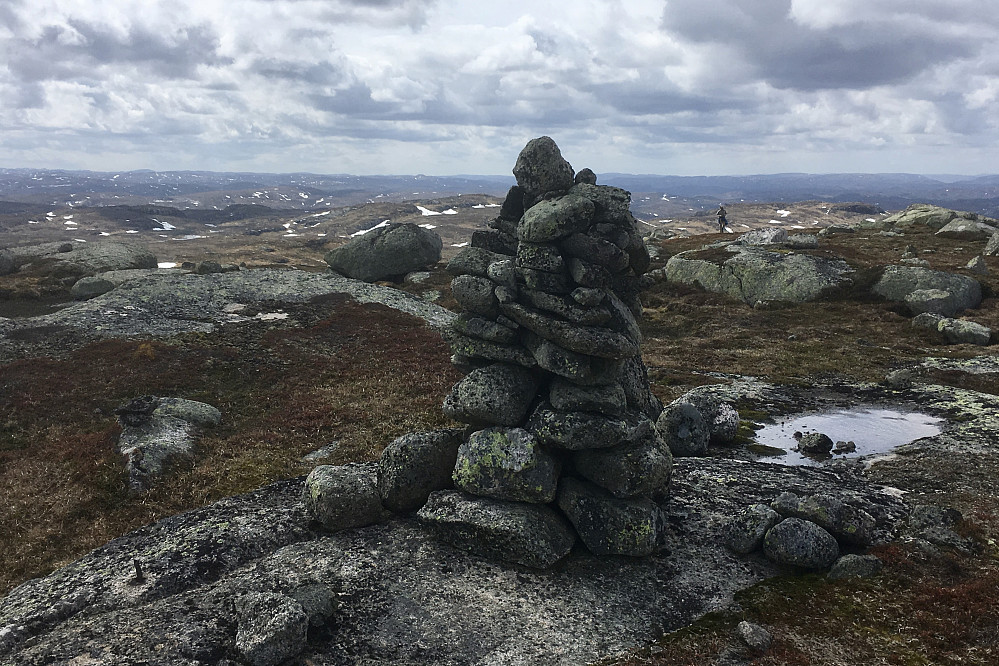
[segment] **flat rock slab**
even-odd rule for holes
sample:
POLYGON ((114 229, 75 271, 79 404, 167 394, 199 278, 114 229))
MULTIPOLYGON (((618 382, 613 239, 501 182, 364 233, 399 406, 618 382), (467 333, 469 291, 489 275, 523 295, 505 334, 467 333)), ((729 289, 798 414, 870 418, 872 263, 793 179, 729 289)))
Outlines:
POLYGON ((183 663, 193 655, 215 660, 236 654, 236 619, 231 600, 251 592, 276 592, 292 596, 300 588, 319 584, 338 591, 339 607, 324 630, 312 633, 300 656, 317 664, 359 663, 378 664, 496 664, 529 663, 578 664, 646 645, 661 634, 727 604, 735 592, 780 571, 761 557, 740 558, 724 548, 720 530, 726 519, 753 502, 769 502, 787 487, 806 494, 832 486, 870 498, 891 515, 902 516, 903 504, 862 481, 823 470, 707 459, 678 462, 674 478, 676 500, 668 506, 671 552, 643 558, 592 556, 579 547, 554 569, 541 571, 481 558, 437 542, 411 518, 325 536, 312 531, 300 503, 302 479, 288 481, 165 520, 118 539, 45 578, 29 581, 0 601, 0 661, 30 665, 65 660, 98 651, 102 664, 183 663), (141 562, 145 579, 136 581, 133 563, 141 562))
POLYGON ((375 285, 344 277, 331 271, 316 273, 292 269, 254 269, 239 272, 196 275, 161 271, 126 283, 110 292, 51 314, 24 319, 0 319, 0 360, 15 355, 8 347, 22 346, 13 341, 54 334, 71 335, 82 344, 96 339, 137 336, 165 337, 190 332, 211 332, 237 318, 233 305, 267 302, 288 303, 305 303, 314 298, 334 294, 347 294, 362 303, 378 303, 420 318, 438 330, 446 331, 455 316, 453 312, 394 288, 375 285))

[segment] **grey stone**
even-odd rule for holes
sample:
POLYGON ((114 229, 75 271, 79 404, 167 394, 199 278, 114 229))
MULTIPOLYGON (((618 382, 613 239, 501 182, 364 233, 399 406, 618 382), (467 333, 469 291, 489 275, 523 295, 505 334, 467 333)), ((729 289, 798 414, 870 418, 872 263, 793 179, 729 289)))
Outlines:
POLYGON ((428 267, 440 261, 443 244, 440 236, 435 232, 412 223, 400 223, 374 229, 327 253, 325 260, 333 270, 346 276, 368 282, 372 282, 401 275, 428 267))
POLYGON ((883 569, 884 564, 878 557, 871 555, 845 554, 836 561, 827 575, 832 581, 847 578, 868 578, 876 575, 883 569))
POLYGON ((513 185, 509 190, 502 204, 500 211, 500 218, 507 220, 518 221, 524 212, 524 190, 518 185, 513 185))
POLYGON ((790 248, 795 249, 817 249, 819 246, 819 240, 817 235, 813 234, 790 234, 787 238, 785 245, 790 248))
POLYGON ((611 493, 615 498, 626 498, 640 496, 664 497, 668 495, 673 460, 669 449, 657 431, 652 427, 647 435, 636 442, 619 445, 612 448, 591 449, 579 451, 573 455, 574 470, 581 476, 611 493))
POLYGON ((576 284, 588 288, 597 288, 606 289, 611 287, 613 283, 611 271, 601 266, 587 262, 575 257, 569 260, 568 264, 571 277, 576 284))
POLYGON ((573 323, 586 326, 596 326, 609 325, 612 315, 608 307, 599 305, 584 307, 568 296, 529 289, 520 289, 519 296, 523 302, 533 308, 556 315, 573 323))
POLYGON ((517 290, 517 274, 514 269, 514 261, 508 258, 507 259, 491 263, 487 270, 487 277, 496 284, 512 290, 517 290))
POLYGON ((975 280, 969 277, 915 266, 887 266, 873 289, 874 293, 892 301, 904 301, 909 294, 918 290, 938 289, 948 292, 953 296, 956 312, 977 307, 982 299, 981 285, 975 280))
POLYGON ((725 526, 724 531, 725 545, 735 552, 741 554, 747 554, 762 548, 766 533, 782 520, 781 515, 765 504, 754 504, 733 517, 725 526))
POLYGON ((617 226, 626 225, 630 222, 630 210, 631 196, 629 192, 623 189, 610 186, 598 186, 594 183, 578 183, 571 189, 571 193, 589 199, 594 205, 594 224, 607 223, 617 226))
POLYGON ((972 321, 945 318, 940 320, 937 325, 937 330, 942 333, 948 342, 954 344, 970 344, 982 346, 987 346, 991 343, 992 329, 972 321))
POLYGON ((851 226, 834 224, 824 228, 818 232, 819 236, 827 237, 828 236, 844 234, 851 234, 856 232, 855 228, 851 226))
POLYGON ((311 627, 321 627, 331 619, 337 608, 337 599, 336 592, 328 586, 320 583, 308 583, 288 592, 289 596, 300 604, 307 616, 311 627))
POLYGON ((983 253, 984 256, 999 256, 999 230, 989 238, 983 253))
POLYGON ((874 544, 877 525, 872 515, 863 509, 850 505, 834 495, 828 494, 817 494, 801 497, 789 492, 784 492, 772 502, 772 508, 783 516, 799 518, 813 522, 821 526, 842 542, 865 547, 874 544))
POLYGON ((521 241, 517 247, 516 266, 520 267, 552 273, 563 273, 566 269, 566 263, 557 247, 547 243, 532 243, 521 241))
POLYGON ((298 655, 306 646, 309 618, 300 604, 296 600, 282 594, 262 592, 250 592, 237 599, 234 604, 237 618, 236 648, 252 666, 276 666, 298 655))
POLYGON ((513 344, 517 338, 516 330, 503 325, 497 322, 480 317, 470 313, 463 313, 453 320, 452 328, 455 332, 482 340, 503 344, 513 344))
POLYGON ((771 648, 773 639, 769 631, 760 625, 743 620, 738 623, 736 631, 743 643, 756 653, 762 654, 766 652, 771 648))
POLYGON ((937 206, 926 204, 912 204, 904 210, 889 216, 883 220, 884 228, 894 227, 904 229, 916 225, 926 226, 937 231, 959 216, 959 212, 937 206))
POLYGON ((535 568, 548 568, 569 554, 576 540, 575 534, 565 518, 550 506, 515 502, 506 502, 480 497, 472 497, 456 491, 439 491, 431 494, 426 504, 418 513, 419 520, 436 538, 457 548, 490 558, 496 558, 535 568))
POLYGON ((496 362, 510 363, 530 368, 538 364, 534 357, 518 345, 504 344, 467 336, 458 335, 451 340, 451 351, 459 357, 483 359, 496 362))
POLYGON ((620 373, 620 361, 585 355, 567 350, 533 333, 525 337, 525 345, 540 368, 583 385, 595 385, 615 381, 620 373))
POLYGON ((465 247, 453 258, 449 262, 446 268, 447 272, 454 276, 465 275, 471 275, 486 278, 489 265, 494 262, 509 258, 508 256, 479 247, 465 247))
POLYGON ((640 353, 638 342, 621 333, 604 328, 576 325, 532 309, 518 303, 505 303, 500 305, 501 312, 508 317, 539 336, 556 344, 570 351, 591 356, 613 359, 625 359, 640 353))
POLYGON ((378 463, 377 486, 382 505, 389 510, 401 513, 415 511, 424 504, 431 492, 453 487, 452 476, 459 446, 462 442, 462 431, 453 429, 408 433, 394 440, 383 450, 378 463))
POLYGON ((767 245, 782 244, 786 242, 788 238, 788 233, 785 229, 779 228, 760 228, 745 233, 740 236, 739 242, 746 245, 767 245))
POLYGON ((171 397, 160 397, 153 413, 154 416, 173 416, 200 427, 213 427, 219 424, 222 418, 221 412, 213 406, 203 402, 171 397))
POLYGON ((704 454, 708 447, 710 434, 709 429, 700 412, 694 405, 686 402, 675 402, 665 407, 656 424, 657 428, 662 435, 674 456, 695 456, 704 454))
POLYGON ((661 550, 665 547, 667 517, 664 512, 652 499, 646 498, 618 499, 592 484, 565 476, 560 483, 557 501, 559 507, 567 516, 588 549, 596 555, 616 555, 645 556, 661 550))
POLYGON ((455 385, 453 390, 455 405, 459 410, 450 416, 464 422, 479 426, 483 424, 513 426, 521 424, 536 394, 538 386, 531 372, 521 366, 501 363, 496 363, 473 371, 455 385))
POLYGON ((125 465, 128 475, 130 489, 134 492, 142 492, 148 489, 155 479, 164 475, 170 467, 193 459, 193 450, 198 428, 187 421, 173 416, 158 416, 143 423, 134 425, 123 424, 123 428, 118 440, 118 447, 125 459, 125 465))
POLYGON ((910 326, 916 328, 929 328, 937 331, 939 322, 946 318, 941 315, 929 312, 924 312, 913 317, 910 323, 910 326))
POLYGON ((681 396, 680 401, 690 403, 697 408, 708 427, 710 441, 725 443, 731 442, 737 434, 740 421, 739 414, 732 406, 715 395, 708 389, 695 389, 681 396))
POLYGON ((941 289, 919 289, 906 295, 904 301, 910 312, 915 315, 923 313, 930 313, 939 315, 943 317, 953 317, 958 311, 958 303, 952 293, 941 289))
POLYGON ((518 185, 523 191, 524 205, 527 210, 548 192, 565 192, 574 185, 574 176, 572 167, 562 156, 557 144, 549 137, 543 136, 530 140, 519 154, 513 170, 518 185))
POLYGON ((533 434, 521 428, 488 428, 471 434, 466 442, 459 447, 453 478, 455 486, 474 495, 518 502, 539 503, 549 503, 554 499, 560 468, 558 461, 539 444, 533 434))
POLYGON ((574 181, 575 184, 587 184, 596 185, 597 181, 597 176, 590 168, 584 168, 575 174, 574 181))
POLYGON ((833 441, 826 435, 822 433, 806 433, 800 439, 797 447, 799 451, 805 454, 818 455, 828 454, 832 449, 834 445, 833 441))
POLYGON ((498 301, 494 292, 497 285, 487 278, 470 275, 459 275, 453 279, 451 284, 452 294, 464 311, 494 320, 499 313, 498 306, 498 301))
POLYGON ((568 273, 554 273, 533 269, 518 267, 516 270, 518 281, 529 289, 556 295, 568 295, 575 287, 568 273))
POLYGON ((618 383, 592 386, 582 386, 558 377, 553 380, 550 387, 549 398, 553 407, 557 410, 569 412, 575 411, 592 412, 612 417, 620 416, 627 410, 627 398, 623 387, 618 383))
MULTIPOLYGON (((642 412, 649 413, 650 418, 658 419, 659 413, 651 414, 653 409, 655 396, 651 392, 647 374, 647 370, 639 355, 624 360, 619 377, 619 381, 625 393, 628 408, 642 412)), ((659 406, 659 412, 661 412, 661 406, 659 406)))
POLYGON ((834 290, 851 284, 853 269, 841 259, 828 259, 797 253, 779 253, 752 246, 745 247, 733 246, 737 251, 732 257, 720 263, 688 257, 681 253, 670 258, 666 265, 666 277, 669 282, 698 286, 708 291, 724 294, 748 304, 754 304, 759 301, 802 302, 815 300, 834 290))
POLYGON ((937 231, 935 235, 958 240, 975 241, 983 241, 989 238, 999 230, 994 224, 989 224, 980 219, 969 219, 959 218, 951 221, 937 231))
POLYGON ((624 250, 607 240, 584 233, 575 233, 561 240, 559 245, 563 252, 567 255, 604 268, 615 273, 625 270, 630 266, 630 257, 624 250))
POLYGON ((584 197, 570 195, 551 200, 540 201, 525 212, 518 225, 518 237, 521 242, 538 243, 545 243, 557 240, 588 228, 594 214, 594 204, 584 197))
POLYGON ((504 255, 511 256, 516 255, 518 240, 516 236, 499 230, 475 230, 472 234, 470 242, 470 246, 474 248, 480 248, 504 255))
POLYGON ((613 419, 587 412, 562 412, 554 410, 545 404, 537 408, 531 416, 525 427, 536 435, 539 441, 546 445, 568 450, 598 449, 636 442, 648 436, 653 429, 653 423, 643 414, 631 412, 620 418, 613 419))
POLYGON ((114 289, 116 285, 112 281, 102 277, 91 276, 81 278, 75 282, 70 291, 73 297, 78 300, 86 300, 106 293, 114 289))
POLYGON ((223 273, 223 266, 218 261, 212 260, 205 260, 198 263, 196 267, 195 272, 200 275, 203 275, 215 273, 223 273))
POLYGON ((767 532, 764 541, 764 553, 766 557, 778 563, 808 569, 824 569, 830 567, 840 555, 839 547, 835 539, 829 532, 812 522, 798 518, 787 518, 767 532))
POLYGON ((377 485, 378 462, 363 463, 353 463, 340 466, 324 465, 314 468, 306 478, 303 490, 303 501, 309 515, 325 529, 332 532, 375 524, 389 516, 381 503, 377 485))
POLYGON ((600 304, 608 293, 604 290, 591 288, 580 287, 573 290, 571 295, 574 300, 581 305, 589 307, 594 307, 600 304))
POLYGON ((966 264, 965 269, 974 274, 979 275, 989 275, 989 270, 983 255, 978 255, 972 259, 966 264))

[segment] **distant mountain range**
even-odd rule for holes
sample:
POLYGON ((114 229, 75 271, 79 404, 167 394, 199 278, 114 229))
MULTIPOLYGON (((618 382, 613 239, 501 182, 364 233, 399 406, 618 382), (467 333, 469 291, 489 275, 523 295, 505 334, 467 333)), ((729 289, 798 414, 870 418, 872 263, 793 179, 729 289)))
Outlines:
MULTIPOLYGON (((381 201, 430 200, 464 194, 488 194, 501 197, 514 182, 513 176, 392 176, 323 175, 300 173, 276 174, 185 171, 162 172, 142 170, 116 173, 33 169, 0 169, 0 213, 28 212, 35 207, 82 207, 124 205, 159 205, 179 208, 224 209, 229 206, 252 204, 278 209, 313 210, 381 201)), ((798 173, 740 176, 674 176, 609 173, 600 175, 598 182, 624 188, 648 202, 669 201, 695 211, 723 203, 822 201, 831 203, 864 202, 889 210, 901 209, 912 203, 930 203, 999 218, 999 174, 972 177, 901 174, 808 174, 798 173)))

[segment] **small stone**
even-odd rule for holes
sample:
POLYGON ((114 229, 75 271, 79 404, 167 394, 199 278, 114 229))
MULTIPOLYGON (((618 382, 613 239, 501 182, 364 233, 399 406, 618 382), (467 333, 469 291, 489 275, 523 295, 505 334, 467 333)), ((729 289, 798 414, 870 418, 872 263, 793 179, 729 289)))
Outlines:
POLYGON ((499 313, 497 300, 494 291, 496 284, 487 278, 470 275, 459 275, 453 279, 451 284, 452 294, 464 311, 494 320, 499 313))
POLYGON ((408 433, 391 442, 383 451, 378 464, 377 487, 383 506, 391 511, 403 513, 416 510, 423 505, 431 492, 452 488, 452 475, 461 441, 461 430, 451 429, 426 432, 408 433))
POLYGON ((337 531, 374 524, 384 519, 387 514, 381 503, 377 485, 378 463, 353 463, 341 466, 324 465, 314 468, 305 481, 303 491, 303 501, 310 516, 329 531, 337 531))
POLYGON ((452 391, 454 398, 453 405, 458 409, 449 416, 466 423, 477 425, 483 424, 513 426, 522 422, 537 392, 537 383, 530 371, 518 365, 496 363, 473 371, 455 385, 452 391))
POLYGON ((453 478, 455 485, 470 494, 497 499, 533 503, 548 503, 554 500, 560 467, 557 460, 540 446, 533 434, 521 428, 488 428, 474 433, 459 447, 453 478))
POLYGON ((657 422, 657 427, 674 456, 695 456, 704 454, 707 450, 709 442, 709 430, 699 410, 692 404, 685 402, 675 402, 665 407, 657 422))
POLYGON ((874 555, 866 555, 848 554, 839 558, 834 564, 827 576, 829 578, 835 580, 846 578, 866 578, 875 576, 883 569, 884 563, 874 555))
POLYGON ((725 545, 738 554, 746 554, 761 549, 766 533, 782 520, 782 516, 768 506, 763 504, 754 504, 732 518, 726 525, 724 531, 725 545))
POLYGON ((759 625, 745 621, 741 621, 737 626, 737 633, 740 639, 752 650, 758 654, 766 653, 770 648, 772 644, 772 637, 769 631, 759 625))
POLYGON ((824 569, 830 567, 839 556, 839 547, 835 539, 830 533, 814 523, 797 518, 787 518, 768 531, 764 539, 764 554, 770 559, 778 563, 809 569, 824 569))
POLYGON ((826 435, 822 433, 809 433, 802 436, 798 444, 799 451, 805 454, 816 455, 824 455, 829 453, 832 449, 834 445, 833 441, 826 435))
POLYGON ((970 344, 982 346, 987 346, 991 343, 992 329, 975 322, 957 319, 941 319, 937 325, 937 330, 942 333, 948 342, 954 344, 970 344))
POLYGON ((989 275, 989 270, 982 254, 971 259, 965 267, 971 273, 979 275, 989 275))

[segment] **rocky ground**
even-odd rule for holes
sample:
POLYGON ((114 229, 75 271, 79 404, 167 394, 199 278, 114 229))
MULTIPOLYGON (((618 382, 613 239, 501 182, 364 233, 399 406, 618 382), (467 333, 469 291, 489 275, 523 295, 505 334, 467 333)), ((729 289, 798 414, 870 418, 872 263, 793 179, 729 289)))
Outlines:
MULTIPOLYGON (((302 477, 317 464, 373 461, 390 441, 406 432, 448 426, 439 403, 458 377, 441 334, 456 309, 442 265, 390 287, 282 267, 205 275, 151 270, 96 298, 39 316, 0 319, 0 463, 3 590, 10 592, 0 603, 0 654, 9 663, 241 663, 248 659, 247 639, 276 633, 250 624, 254 603, 305 608, 311 625, 293 664, 385 663, 553 663, 704 664, 994 663, 999 653, 997 515, 999 381, 993 346, 948 343, 939 331, 914 326, 906 306, 870 294, 885 265, 899 263, 909 246, 934 269, 970 276, 966 263, 984 251, 985 241, 947 238, 919 225, 887 234, 875 226, 819 237, 818 247, 798 252, 846 261, 854 272, 851 283, 808 303, 746 302, 662 279, 644 292, 643 352, 653 391, 666 403, 694 389, 716 393, 739 409, 742 436, 733 445, 711 448, 707 457, 677 459, 669 504, 670 551, 646 558, 597 558, 579 549, 553 570, 537 571, 467 555, 431 540, 411 518, 329 535, 308 521, 300 502, 302 477), (759 555, 737 556, 722 543, 725 523, 753 502, 771 503, 785 489, 804 495, 834 490, 869 508, 880 519, 876 554, 885 567, 873 577, 837 580, 776 565, 759 555), (857 404, 898 406, 944 418, 943 432, 869 459, 840 456, 822 465, 795 468, 768 462, 752 444, 752 429, 802 411, 857 404), (192 456, 140 496, 130 493, 113 411, 125 401, 149 393, 208 402, 222 411, 222 424, 203 433, 192 456), (773 642, 756 653, 737 635, 742 620, 766 628, 773 642)), ((718 262, 729 256, 700 248, 733 236, 716 234, 650 241, 657 270, 683 251, 718 262)), ((985 257, 984 300, 959 316, 999 331, 995 257, 985 257)))

